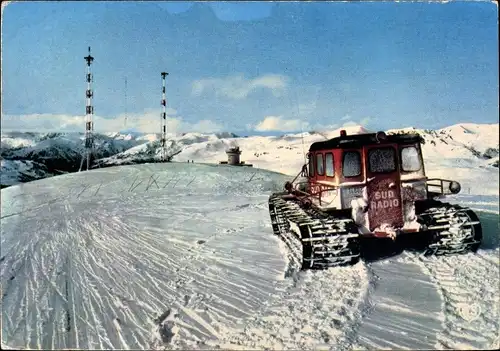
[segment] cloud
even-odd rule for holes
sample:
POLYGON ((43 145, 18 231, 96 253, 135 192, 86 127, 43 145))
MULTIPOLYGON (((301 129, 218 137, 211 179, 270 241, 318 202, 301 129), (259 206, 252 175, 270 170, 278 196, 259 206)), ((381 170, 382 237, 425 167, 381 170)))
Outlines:
POLYGON ((225 78, 212 78, 197 80, 192 83, 192 90, 191 92, 193 96, 200 96, 208 92, 213 92, 215 95, 232 99, 239 100, 243 99, 253 92, 258 89, 267 89, 271 91, 274 96, 280 96, 281 92, 286 88, 289 80, 286 76, 274 74, 266 74, 253 79, 248 79, 241 75, 230 76, 225 78))
POLYGON ((170 133, 191 132, 210 133, 223 131, 223 126, 222 126, 215 122, 210 120, 201 120, 193 124, 186 122, 181 119, 177 118, 171 118, 167 123, 167 128, 170 133))
POLYGON ((297 131, 309 128, 309 123, 296 119, 283 119, 282 116, 267 116, 260 122, 254 127, 254 130, 261 132, 268 131, 297 131))
MULTIPOLYGON (((29 115, 2 115, 2 130, 41 132, 83 132, 85 127, 85 116, 77 116, 58 114, 31 114, 29 115)), ((161 129, 161 110, 150 109, 142 113, 132 114, 127 114, 127 122, 125 126, 125 115, 119 115, 113 118, 105 118, 98 116, 94 116, 94 129, 96 133, 111 132, 118 132, 124 130, 134 130, 138 132, 149 133, 160 133, 161 129)), ((167 133, 195 132, 219 132, 223 130, 223 127, 214 121, 206 120, 201 120, 194 123, 185 122, 180 116, 171 117, 177 113, 174 109, 167 109, 167 133)))
POLYGON ((277 131, 284 132, 303 132, 315 130, 318 131, 326 131, 338 129, 339 125, 335 124, 312 124, 308 122, 297 119, 286 119, 281 116, 267 116, 255 126, 247 124, 247 129, 252 129, 259 132, 277 131))
MULTIPOLYGON (((342 125, 343 127, 356 126, 360 125, 361 126, 366 126, 374 119, 370 117, 366 117, 364 118, 363 118, 359 121, 358 122, 350 120, 346 122, 342 125)), ((341 119, 344 120, 344 118, 341 119)))

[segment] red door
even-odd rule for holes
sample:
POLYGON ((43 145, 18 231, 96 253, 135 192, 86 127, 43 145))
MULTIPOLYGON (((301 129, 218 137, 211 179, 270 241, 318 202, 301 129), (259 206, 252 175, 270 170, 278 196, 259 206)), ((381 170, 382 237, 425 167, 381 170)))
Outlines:
POLYGON ((403 214, 401 196, 401 187, 398 156, 396 144, 384 144, 364 148, 367 180, 368 208, 369 229, 373 231, 378 228, 380 232, 381 226, 386 226, 394 228, 401 228, 403 225, 403 214))

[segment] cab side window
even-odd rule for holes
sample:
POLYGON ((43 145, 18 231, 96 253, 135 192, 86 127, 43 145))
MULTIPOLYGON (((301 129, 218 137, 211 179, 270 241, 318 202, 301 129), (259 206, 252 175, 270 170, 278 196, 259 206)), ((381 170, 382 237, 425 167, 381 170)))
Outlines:
POLYGON ((401 154, 402 170, 408 172, 415 172, 420 170, 421 168, 421 163, 419 155, 417 148, 413 146, 408 146, 410 147, 405 147, 401 150, 401 154))
POLYGON ((320 175, 324 175, 324 166, 323 155, 322 153, 318 153, 317 155, 316 153, 316 158, 317 174, 320 175))
POLYGON ((313 154, 309 154, 308 159, 309 157, 308 168, 309 177, 314 177, 315 173, 314 164, 314 159, 313 154))
POLYGON ((333 154, 331 153, 326 153, 325 158, 325 164, 326 176, 330 177, 334 177, 334 169, 333 154))
POLYGON ((347 151, 343 153, 342 172, 344 177, 355 177, 361 175, 361 157, 359 151, 347 151))

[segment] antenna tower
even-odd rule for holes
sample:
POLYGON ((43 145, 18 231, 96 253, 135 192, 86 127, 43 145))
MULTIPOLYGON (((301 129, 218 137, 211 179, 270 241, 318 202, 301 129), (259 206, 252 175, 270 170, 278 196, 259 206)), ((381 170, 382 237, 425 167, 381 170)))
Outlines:
POLYGON ((162 107, 161 122, 161 131, 162 135, 161 139, 162 153, 162 161, 165 162, 167 161, 166 138, 167 127, 166 112, 166 76, 169 74, 166 72, 161 72, 162 82, 162 98, 161 103, 162 107))
POLYGON ((93 79, 91 71, 91 65, 94 59, 91 55, 91 49, 89 45, 88 50, 88 56, 84 57, 86 61, 87 67, 86 82, 87 80, 86 101, 85 132, 85 151, 80 166, 81 171, 85 157, 86 159, 87 170, 91 169, 90 168, 90 159, 93 152, 94 141, 93 134, 94 127, 93 124, 93 113, 94 111, 92 103, 93 93, 91 86, 93 79))

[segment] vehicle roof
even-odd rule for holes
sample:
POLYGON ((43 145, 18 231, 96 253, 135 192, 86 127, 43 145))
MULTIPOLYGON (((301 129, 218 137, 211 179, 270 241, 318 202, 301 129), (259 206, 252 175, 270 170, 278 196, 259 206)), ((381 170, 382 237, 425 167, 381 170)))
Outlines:
POLYGON ((381 145, 393 143, 405 145, 406 144, 423 143, 423 138, 417 133, 386 134, 386 140, 377 141, 376 134, 378 133, 369 133, 365 134, 356 134, 336 137, 328 140, 312 143, 308 151, 316 151, 332 149, 360 148, 367 145, 374 145, 376 144, 381 145))

